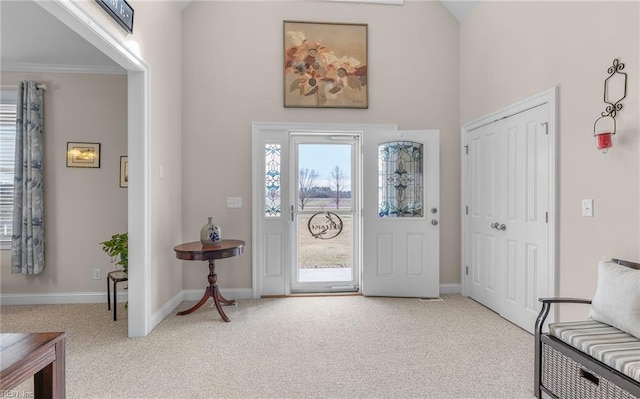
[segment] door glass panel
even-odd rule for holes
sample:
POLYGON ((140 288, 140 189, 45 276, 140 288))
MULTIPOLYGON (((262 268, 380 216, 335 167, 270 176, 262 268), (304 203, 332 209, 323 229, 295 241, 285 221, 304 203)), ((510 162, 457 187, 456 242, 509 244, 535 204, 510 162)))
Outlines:
POLYGON ((352 280, 353 249, 352 234, 352 215, 339 215, 332 212, 321 211, 313 214, 302 214, 298 216, 298 282, 338 281, 343 282, 352 280))
POLYGON ((281 173, 280 169, 281 157, 281 144, 265 144, 265 217, 272 218, 281 216, 281 173))
POLYGON ((297 240, 297 283, 334 282, 352 282, 354 278, 353 268, 354 254, 353 212, 352 199, 352 144, 343 144, 299 143, 298 147, 298 184, 296 222, 297 240))
POLYGON ((424 179, 423 174, 423 144, 409 141, 391 141, 378 145, 378 217, 382 218, 395 217, 423 217, 423 210, 424 179))

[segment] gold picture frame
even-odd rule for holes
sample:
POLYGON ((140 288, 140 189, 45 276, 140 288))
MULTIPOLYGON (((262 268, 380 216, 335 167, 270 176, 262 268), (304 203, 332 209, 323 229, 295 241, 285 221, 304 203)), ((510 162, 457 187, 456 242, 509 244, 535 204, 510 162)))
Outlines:
POLYGON ((128 156, 120 156, 120 181, 119 186, 123 188, 127 188, 128 186, 128 156))
POLYGON ((67 142, 66 167, 86 168, 100 168, 100 143, 72 142, 67 142))
POLYGON ((284 107, 315 108, 351 108, 368 109, 368 38, 368 24, 332 23, 293 21, 283 21, 284 85, 284 107))

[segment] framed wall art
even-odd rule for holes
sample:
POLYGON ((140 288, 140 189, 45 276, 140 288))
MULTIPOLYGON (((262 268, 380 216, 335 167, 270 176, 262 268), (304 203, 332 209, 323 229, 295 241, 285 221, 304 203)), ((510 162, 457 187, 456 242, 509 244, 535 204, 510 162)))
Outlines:
POLYGON ((119 185, 124 188, 128 187, 128 156, 121 156, 120 159, 120 181, 119 185))
POLYGON ((331 108, 368 108, 367 37, 368 26, 364 24, 330 23, 291 21, 283 21, 284 49, 284 107, 331 108))
POLYGON ((66 167, 92 168, 100 168, 100 143, 71 142, 67 142, 67 146, 66 167))
POLYGON ((133 33, 133 26, 134 10, 126 0, 96 0, 97 3, 128 33, 133 33))

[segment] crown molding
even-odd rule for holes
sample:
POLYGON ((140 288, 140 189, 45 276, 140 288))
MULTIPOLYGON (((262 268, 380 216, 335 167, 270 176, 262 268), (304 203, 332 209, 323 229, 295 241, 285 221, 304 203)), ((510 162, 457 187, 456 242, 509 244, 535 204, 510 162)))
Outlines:
POLYGON ((355 3, 366 3, 370 4, 389 5, 404 5, 404 0, 319 0, 322 1, 338 2, 355 3))
POLYGON ((119 66, 105 66, 83 65, 71 65, 49 64, 21 63, 1 63, 0 68, 3 72, 16 72, 39 73, 67 73, 90 74, 101 74, 124 75, 128 72, 119 66))

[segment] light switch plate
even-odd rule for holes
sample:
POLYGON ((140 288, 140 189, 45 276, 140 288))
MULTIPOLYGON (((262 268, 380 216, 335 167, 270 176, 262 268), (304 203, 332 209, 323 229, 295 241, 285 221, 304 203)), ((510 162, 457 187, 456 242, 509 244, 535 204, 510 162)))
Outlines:
POLYGON ((585 217, 593 217, 593 200, 591 199, 583 199, 582 202, 582 215, 585 217))
POLYGON ((241 208, 242 206, 242 198, 240 197, 227 197, 227 207, 230 208, 241 208))

